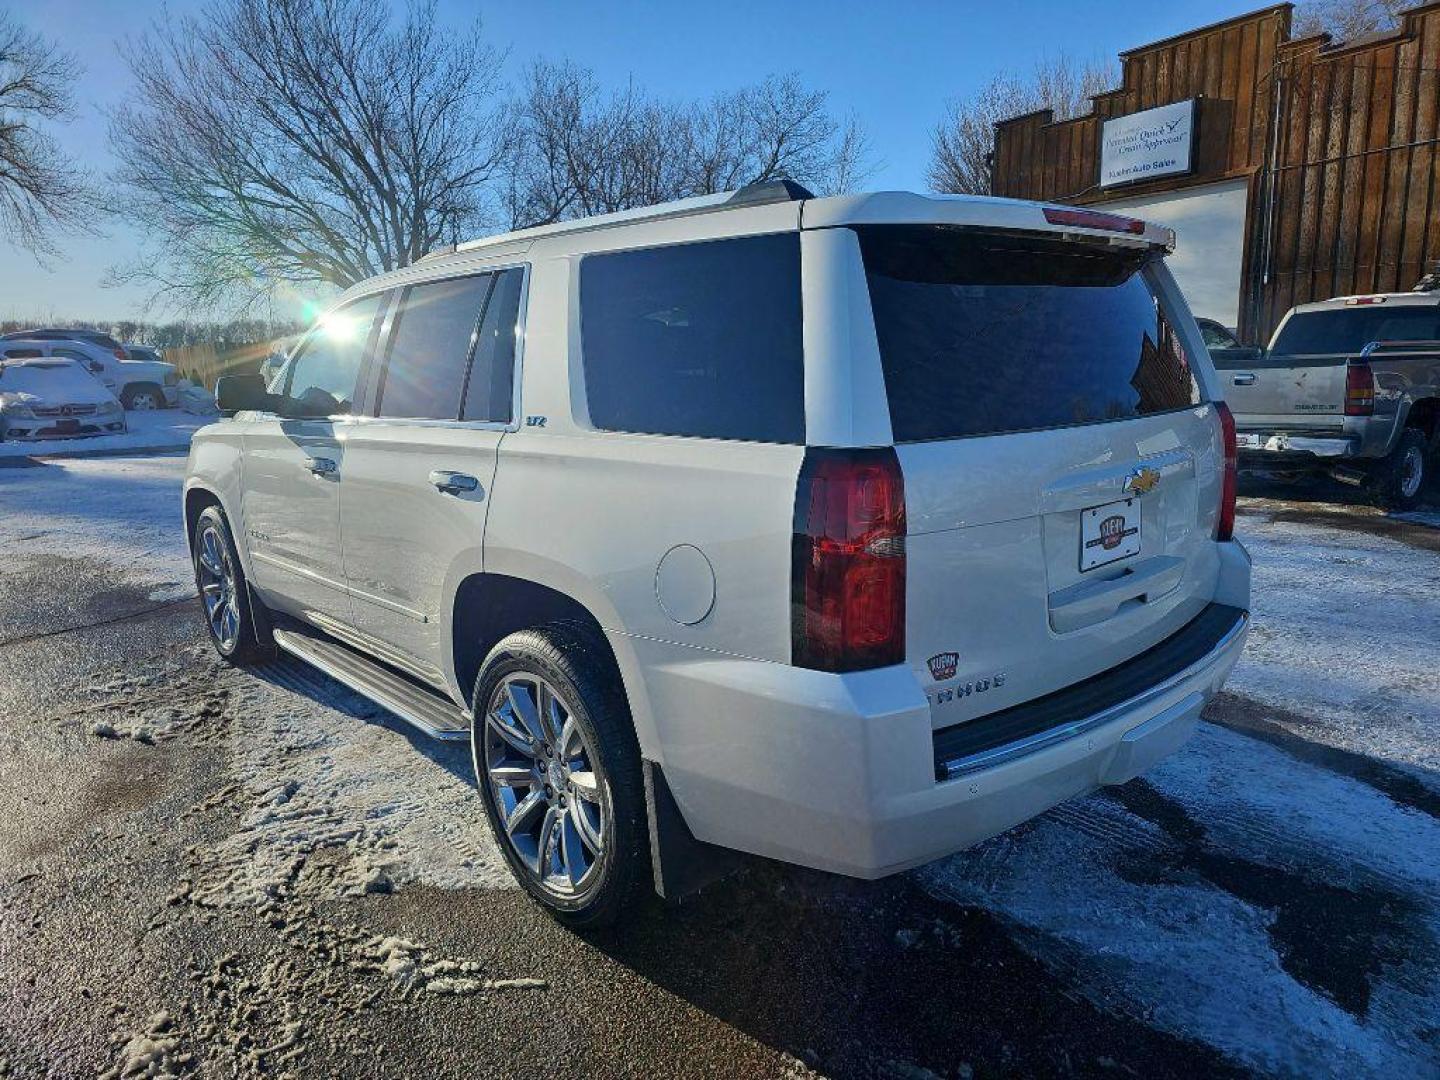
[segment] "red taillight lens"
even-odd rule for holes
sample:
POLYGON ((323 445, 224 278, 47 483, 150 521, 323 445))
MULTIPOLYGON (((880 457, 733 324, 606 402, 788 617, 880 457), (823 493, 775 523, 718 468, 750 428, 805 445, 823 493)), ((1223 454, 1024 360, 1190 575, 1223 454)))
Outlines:
POLYGON ((1236 427, 1232 413, 1224 402, 1216 402, 1215 407, 1220 421, 1222 437, 1222 447, 1224 458, 1222 488, 1216 535, 1218 541, 1232 540, 1235 521, 1237 488, 1238 457, 1236 427))
POLYGON ((894 448, 845 450, 811 449, 807 450, 797 489, 792 562, 792 662, 798 666, 833 672, 853 671, 901 663, 904 658, 906 566, 905 542, 906 524, 903 479, 894 448))
POLYGON ((113 351, 113 355, 118 359, 123 361, 128 359, 128 353, 122 348, 117 347, 113 351))
POLYGON ((1346 378, 1345 415, 1354 416, 1366 416, 1374 414, 1375 382, 1373 372, 1369 364, 1361 362, 1357 363, 1352 362, 1347 367, 1346 378))
POLYGON ((1042 210, 1046 221, 1051 224, 1143 235, 1145 228, 1145 221, 1120 215, 1095 211, 1065 209, 1046 207, 1042 210))

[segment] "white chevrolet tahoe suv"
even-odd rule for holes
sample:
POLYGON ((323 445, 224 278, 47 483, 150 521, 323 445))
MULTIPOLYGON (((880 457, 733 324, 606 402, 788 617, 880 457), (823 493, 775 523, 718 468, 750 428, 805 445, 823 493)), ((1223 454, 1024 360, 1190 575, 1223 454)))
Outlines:
POLYGON ((613 920, 641 881, 680 896, 745 853, 871 879, 952 853, 1097 786, 1123 783, 1183 743, 1240 653, 1248 622, 1250 559, 1233 536, 1235 436, 1199 331, 1164 263, 1169 231, 1115 215, 1014 201, 888 193, 819 199, 785 181, 668 205, 528 230, 460 246, 350 289, 297 347, 267 387, 255 376, 221 380, 222 419, 194 437, 183 509, 210 634, 222 657, 245 663, 277 646, 310 662, 434 736, 469 740, 483 809, 518 880, 571 926, 613 920))

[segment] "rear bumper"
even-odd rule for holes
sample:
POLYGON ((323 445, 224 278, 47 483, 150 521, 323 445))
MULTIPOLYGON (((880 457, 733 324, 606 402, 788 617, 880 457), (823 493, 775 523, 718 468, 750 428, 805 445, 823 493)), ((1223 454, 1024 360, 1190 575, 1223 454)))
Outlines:
POLYGON ((665 772, 683 817, 696 839, 856 878, 877 878, 945 856, 1015 826, 1074 796, 1104 785, 1124 783, 1177 748, 1189 737, 1206 702, 1219 690, 1243 648, 1249 621, 1244 611, 1234 609, 1234 624, 1206 653, 1170 675, 1090 714, 1067 717, 1044 739, 987 759, 962 762, 937 780, 937 738, 924 692, 906 666, 836 677, 770 663, 716 658, 692 663, 660 663, 646 673, 646 684, 664 754, 665 772))
POLYGON ((1397 430, 1394 414, 1382 413, 1374 416, 1336 417, 1336 426, 1302 427, 1259 416, 1237 418, 1238 449, 1242 465, 1259 469, 1323 467, 1339 459, 1382 458, 1390 451, 1397 430))

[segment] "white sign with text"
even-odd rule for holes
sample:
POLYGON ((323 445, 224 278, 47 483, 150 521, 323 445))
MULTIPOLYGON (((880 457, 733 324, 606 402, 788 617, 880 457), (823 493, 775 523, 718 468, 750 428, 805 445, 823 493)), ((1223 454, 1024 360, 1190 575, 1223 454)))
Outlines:
POLYGON ((1107 187, 1191 171, 1195 102, 1187 100, 1105 121, 1103 126, 1100 171, 1100 187, 1107 187))

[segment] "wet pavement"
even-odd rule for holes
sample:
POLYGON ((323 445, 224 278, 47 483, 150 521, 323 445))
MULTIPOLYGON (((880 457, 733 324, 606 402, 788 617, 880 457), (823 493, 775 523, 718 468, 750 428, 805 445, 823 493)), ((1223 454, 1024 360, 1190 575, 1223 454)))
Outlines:
MULTIPOLYGON (((432 744, 327 678, 285 659, 250 672, 227 668, 208 650, 194 601, 175 603, 174 552, 164 572, 65 555, 52 509, 33 524, 0 533, 0 1035, 0 1076, 381 1076, 448 1075, 893 1077, 1440 1074, 1440 780, 1425 753, 1440 732, 1440 703, 1423 708, 1435 675, 1423 650, 1392 664, 1409 694, 1387 702, 1385 753, 1369 753, 1353 724, 1316 706, 1274 677, 1217 699, 1194 742, 1144 778, 1073 802, 970 852, 870 885, 758 862, 677 908, 648 900, 620 930, 582 938, 557 926, 510 886, 486 831, 463 747, 432 744)), ((1273 562, 1290 536, 1327 559, 1362 553, 1378 573, 1436 551, 1432 526, 1267 490, 1246 501, 1242 518, 1273 562)), ((1258 613, 1279 637, 1301 604, 1258 613)), ((1421 592, 1440 626, 1440 576, 1421 592)), ((1260 649, 1284 673, 1293 658, 1260 649)))

